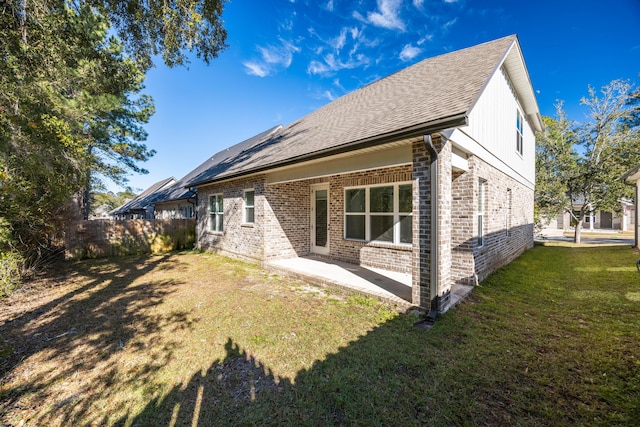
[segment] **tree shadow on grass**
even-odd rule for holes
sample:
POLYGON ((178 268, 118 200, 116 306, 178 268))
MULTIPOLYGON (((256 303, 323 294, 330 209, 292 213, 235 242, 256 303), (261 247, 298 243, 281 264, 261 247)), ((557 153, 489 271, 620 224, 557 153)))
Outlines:
POLYGON ((75 275, 87 283, 30 311, 24 312, 0 324, 0 386, 9 383, 13 376, 25 377, 20 386, 0 388, 0 413, 12 409, 24 409, 23 404, 34 405, 33 395, 38 396, 38 401, 55 401, 51 408, 27 408, 39 413, 39 422, 69 425, 88 410, 98 399, 109 400, 110 387, 127 387, 128 383, 143 381, 167 363, 172 358, 174 343, 170 340, 161 344, 145 342, 145 337, 150 337, 161 330, 177 332, 191 327, 193 321, 186 311, 175 310, 168 313, 153 311, 181 284, 174 279, 162 279, 141 282, 137 280, 160 266, 166 270, 180 267, 174 256, 138 257, 96 261, 89 264, 77 264, 63 271, 61 281, 75 275), (117 353, 125 348, 132 349, 136 352, 146 352, 147 362, 130 375, 127 381, 115 378, 121 366, 114 365, 113 360, 118 360, 117 353), (21 362, 35 356, 38 362, 35 372, 22 369, 21 362), (86 378, 96 378, 90 386, 83 383, 86 378), (60 364, 59 360, 72 360, 74 363, 60 364))
MULTIPOLYGON (((213 362, 207 370, 194 374, 188 382, 174 387, 166 394, 153 400, 138 414, 131 414, 118 421, 115 425, 152 426, 164 426, 307 425, 414 425, 428 422, 438 411, 440 396, 432 390, 424 393, 415 393, 421 388, 432 389, 446 371, 446 361, 437 361, 437 354, 420 354, 408 341, 424 339, 424 332, 411 327, 414 316, 403 316, 389 321, 322 360, 316 361, 310 368, 299 371, 293 379, 278 377, 267 367, 230 338, 225 345, 226 356, 213 362)), ((448 414, 440 414, 440 420, 448 419, 453 423, 462 421, 465 414, 448 414)))

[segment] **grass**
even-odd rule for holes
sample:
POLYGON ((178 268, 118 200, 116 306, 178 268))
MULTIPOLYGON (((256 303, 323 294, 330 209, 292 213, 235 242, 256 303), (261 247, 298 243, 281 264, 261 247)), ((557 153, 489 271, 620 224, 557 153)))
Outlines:
POLYGON ((537 246, 475 288, 470 300, 444 315, 428 332, 411 327, 416 317, 399 313, 371 298, 316 288, 265 272, 253 266, 212 255, 189 253, 69 263, 0 303, 0 425, 421 425, 633 425, 640 417, 640 278, 634 265, 638 254, 627 247, 586 248, 537 246))

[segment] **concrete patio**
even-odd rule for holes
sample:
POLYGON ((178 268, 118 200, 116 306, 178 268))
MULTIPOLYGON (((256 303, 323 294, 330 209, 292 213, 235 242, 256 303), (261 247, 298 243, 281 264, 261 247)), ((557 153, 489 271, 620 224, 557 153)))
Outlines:
MULTIPOLYGON (((396 272, 337 261, 314 255, 274 261, 267 264, 267 268, 276 272, 311 283, 323 286, 336 286, 368 294, 403 308, 408 308, 413 306, 411 302, 412 290, 412 278, 410 274, 396 272)), ((454 285, 451 292, 451 301, 447 309, 452 308, 469 295, 473 288, 472 286, 454 285)))

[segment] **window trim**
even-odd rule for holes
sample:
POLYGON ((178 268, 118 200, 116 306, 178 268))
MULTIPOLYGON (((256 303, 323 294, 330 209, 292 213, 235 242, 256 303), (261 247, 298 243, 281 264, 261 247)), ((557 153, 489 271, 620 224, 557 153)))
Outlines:
POLYGON ((369 185, 349 186, 343 188, 344 201, 343 206, 343 240, 392 245, 398 245, 408 247, 412 246, 413 242, 413 229, 412 232, 412 242, 401 242, 401 226, 400 217, 409 217, 413 218, 413 181, 401 181, 397 182, 369 185), (393 187, 393 212, 371 212, 371 203, 370 190, 373 188, 381 188, 384 187, 393 187), (393 216, 393 241, 378 240, 372 239, 371 232, 371 218, 375 216, 393 216), (347 212, 347 199, 346 194, 348 190, 365 189, 365 207, 364 212, 347 212), (347 216, 364 216, 365 238, 361 239, 347 237, 347 216), (406 185, 411 186, 412 190, 411 195, 412 202, 411 203, 412 208, 410 212, 400 212, 400 193, 399 188, 406 185))
POLYGON ((513 204, 513 194, 511 188, 507 188, 506 195, 507 200, 506 201, 507 206, 506 207, 507 211, 506 214, 505 223, 506 235, 511 237, 512 226, 513 204))
POLYGON ((243 225, 251 225, 255 224, 255 198, 256 196, 254 188, 248 188, 243 190, 243 225), (251 192, 253 193, 253 204, 248 206, 247 202, 247 193, 251 192), (249 222, 247 213, 249 209, 253 209, 253 219, 249 222))
POLYGON ((222 193, 215 193, 209 195, 209 215, 208 220, 209 224, 208 231, 214 233, 220 233, 220 234, 224 232, 224 197, 222 193), (220 198, 222 203, 222 211, 218 211, 218 198, 220 198))
POLYGON ((523 148, 524 142, 523 131, 524 125, 523 127, 524 118, 519 108, 516 108, 516 152, 521 156, 523 156, 523 148))
POLYGON ((486 196, 487 184, 487 180, 479 177, 478 184, 478 196, 477 201, 478 205, 477 210, 477 244, 478 248, 484 247, 486 243, 485 228, 486 204, 487 197, 486 196))

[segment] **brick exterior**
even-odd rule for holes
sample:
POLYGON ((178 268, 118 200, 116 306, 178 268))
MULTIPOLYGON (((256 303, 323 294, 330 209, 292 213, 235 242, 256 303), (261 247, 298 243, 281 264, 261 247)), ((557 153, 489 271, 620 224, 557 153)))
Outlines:
POLYGON ((198 188, 198 195, 197 232, 198 240, 197 247, 202 250, 218 252, 237 258, 261 263, 265 258, 264 235, 265 225, 265 180, 264 175, 238 179, 214 185, 198 188), (224 199, 224 224, 223 233, 210 231, 208 226, 209 216, 209 197, 213 194, 222 194, 224 199), (255 192, 254 207, 254 224, 243 224, 244 191, 252 188, 255 192))
MULTIPOLYGON (((311 189, 314 184, 329 184, 329 251, 328 258, 401 272, 411 273, 413 282, 412 303, 424 307, 430 306, 431 266, 431 192, 430 157, 423 140, 412 141, 413 164, 268 185, 264 175, 230 181, 198 188, 198 248, 206 250, 219 251, 224 254, 261 263, 279 259, 308 255, 311 251, 311 189), (398 245, 375 242, 363 242, 344 239, 344 188, 413 181, 413 245, 398 245), (208 212, 209 194, 224 194, 224 233, 208 231, 208 212), (255 192, 255 224, 243 224, 243 190, 253 188, 255 192)), ((438 206, 437 211, 438 267, 437 271, 438 297, 444 297, 454 283, 475 284, 489 274, 512 260, 533 245, 533 191, 475 157, 469 157, 469 171, 462 173, 452 170, 451 142, 436 135, 432 141, 438 153, 438 206), (485 244, 480 249, 477 244, 477 228, 478 182, 480 178, 486 180, 485 244)))
POLYGON ((411 256, 412 250, 411 246, 374 242, 363 242, 344 239, 344 187, 362 186, 411 181, 412 173, 409 165, 362 172, 337 175, 330 177, 275 184, 266 184, 263 176, 248 180, 236 180, 200 188, 198 202, 198 247, 203 250, 215 251, 240 258, 262 262, 307 255, 311 252, 310 213, 311 189, 312 184, 329 183, 329 240, 330 252, 327 257, 338 260, 407 273, 411 271, 411 256), (208 231, 208 211, 209 195, 222 193, 224 200, 224 233, 208 231), (250 227, 242 224, 242 195, 245 188, 255 188, 255 223, 250 227))
POLYGON ((456 225, 452 237, 453 250, 452 269, 452 282, 473 285, 481 281, 494 271, 510 262, 526 250, 533 246, 533 205, 534 191, 475 157, 470 157, 469 162, 469 171, 454 178, 452 191, 454 203, 452 220, 456 225), (480 179, 486 180, 486 201, 484 223, 485 243, 482 247, 478 246, 477 237, 478 219, 477 215, 479 184, 480 179))
POLYGON ((413 177, 414 183, 413 190, 413 227, 412 274, 412 300, 413 304, 424 307, 428 307, 430 302, 431 264, 431 169, 430 163, 431 159, 422 139, 413 143, 413 177))

